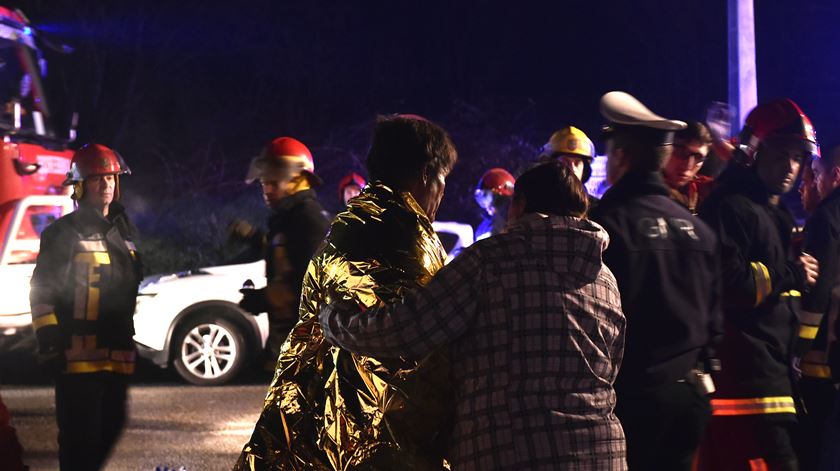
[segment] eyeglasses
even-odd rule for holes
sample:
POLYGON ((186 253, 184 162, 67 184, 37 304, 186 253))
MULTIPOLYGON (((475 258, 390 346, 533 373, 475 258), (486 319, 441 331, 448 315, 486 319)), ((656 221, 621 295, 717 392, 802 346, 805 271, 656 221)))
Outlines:
POLYGON ((690 152, 687 146, 679 144, 673 144, 674 150, 672 155, 686 161, 693 158, 696 165, 700 165, 705 161, 706 155, 699 152, 690 152))

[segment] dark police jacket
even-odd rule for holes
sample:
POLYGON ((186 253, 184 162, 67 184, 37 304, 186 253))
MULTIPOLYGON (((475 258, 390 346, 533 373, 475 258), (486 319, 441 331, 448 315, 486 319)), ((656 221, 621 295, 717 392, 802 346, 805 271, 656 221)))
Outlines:
POLYGON ((657 386, 685 379, 702 358, 715 337, 720 333, 720 285, 716 275, 718 263, 716 237, 706 225, 669 197, 669 191, 658 172, 629 172, 607 191, 592 215, 592 219, 603 226, 610 236, 610 243, 604 254, 604 261, 616 277, 621 294, 623 310, 627 318, 627 337, 624 360, 615 385, 618 391, 657 386))
POLYGON ((718 351, 723 369, 715 379, 718 389, 713 405, 713 415, 745 415, 774 413, 795 413, 789 373, 790 348, 795 336, 800 289, 804 286, 805 271, 793 262, 791 243, 793 224, 792 216, 783 203, 771 204, 771 197, 753 170, 731 164, 721 177, 719 186, 700 208, 699 216, 713 228, 720 240, 724 291, 724 338, 718 351))
POLYGON ((840 373, 836 349, 829 341, 840 310, 840 284, 838 280, 838 262, 840 262, 840 187, 828 195, 818 206, 805 226, 805 241, 803 250, 816 258, 819 264, 819 276, 816 283, 802 298, 802 309, 800 313, 800 325, 794 355, 802 358, 801 367, 803 376, 828 379, 834 374, 840 373), (829 368, 829 354, 834 357, 829 368))
POLYGON ((133 374, 135 357, 133 317, 142 270, 133 240, 134 230, 121 205, 112 202, 107 218, 97 211, 84 206, 54 222, 41 233, 41 245, 31 283, 30 301, 34 327, 40 353, 63 353, 66 360, 65 371, 69 373, 89 373, 106 371, 123 374, 133 374))

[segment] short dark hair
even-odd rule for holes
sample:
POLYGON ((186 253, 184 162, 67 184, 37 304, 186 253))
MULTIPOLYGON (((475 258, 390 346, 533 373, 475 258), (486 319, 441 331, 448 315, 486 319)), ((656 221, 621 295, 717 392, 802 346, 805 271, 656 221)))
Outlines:
POLYGON ((710 145, 713 141, 710 131, 703 123, 696 121, 687 121, 687 127, 684 129, 676 132, 674 136, 674 140, 679 140, 686 143, 694 141, 698 141, 703 145, 710 145))
POLYGON ((581 217, 585 216, 588 209, 588 197, 583 185, 570 168, 562 162, 556 161, 551 161, 536 165, 521 175, 516 181, 514 191, 514 200, 525 198, 525 213, 542 213, 551 215, 581 217))
POLYGON ((378 180, 397 189, 404 189, 412 181, 422 176, 425 169, 429 167, 437 174, 449 174, 457 159, 457 151, 451 139, 445 130, 436 124, 418 116, 410 115, 393 115, 378 118, 374 129, 371 146, 366 161, 367 170, 371 180, 378 180))
POLYGON ((653 132, 646 128, 640 128, 638 132, 627 127, 609 134, 609 139, 613 140, 613 147, 623 149, 628 159, 630 167, 635 170, 652 172, 660 171, 670 156, 672 149, 671 140, 662 137, 663 132, 653 132))

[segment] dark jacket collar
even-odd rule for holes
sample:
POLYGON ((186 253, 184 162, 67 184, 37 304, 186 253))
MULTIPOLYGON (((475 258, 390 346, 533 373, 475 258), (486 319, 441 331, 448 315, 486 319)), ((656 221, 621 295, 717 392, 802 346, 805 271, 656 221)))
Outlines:
POLYGON ((303 201, 309 199, 316 199, 317 195, 314 189, 309 189, 300 191, 284 198, 271 207, 274 214, 286 212, 303 201))
POLYGON ((837 200, 840 200, 840 187, 833 190, 830 194, 819 203, 818 209, 831 204, 836 204, 837 200))
POLYGON ((607 205, 624 200, 628 197, 648 195, 658 195, 669 196, 670 192, 663 179, 660 172, 656 171, 641 171, 631 170, 623 175, 616 184, 611 187, 603 196, 599 204, 602 205, 607 205))

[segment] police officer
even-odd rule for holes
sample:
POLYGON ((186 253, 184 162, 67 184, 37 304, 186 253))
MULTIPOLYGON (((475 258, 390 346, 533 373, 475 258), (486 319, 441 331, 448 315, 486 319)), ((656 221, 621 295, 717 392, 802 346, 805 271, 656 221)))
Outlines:
POLYGON ((41 246, 31 283, 30 302, 38 348, 38 360, 42 367, 55 375, 55 397, 59 439, 59 460, 61 469, 85 471, 101 468, 118 438, 126 421, 127 382, 135 367, 135 356, 133 316, 142 271, 133 239, 135 232, 118 200, 120 195, 119 176, 130 171, 116 151, 101 145, 88 143, 74 154, 65 185, 73 185, 73 197, 78 203, 78 209, 54 222, 41 235, 41 246))
POLYGON ((482 211, 482 219, 475 231, 475 240, 477 241, 502 232, 506 225, 508 210, 511 204, 515 182, 515 178, 506 170, 502 168, 492 168, 483 174, 476 187, 474 194, 475 201, 482 211))
POLYGON ((800 293, 815 283, 818 273, 817 260, 806 254, 795 256, 790 249, 794 219, 779 197, 792 188, 801 165, 817 152, 817 142, 813 127, 803 112, 792 100, 783 99, 760 105, 749 113, 739 139, 739 145, 728 168, 720 175, 718 187, 700 208, 699 214, 716 232, 720 241, 724 290, 724 334, 719 353, 723 368, 716 378, 717 391, 712 402, 713 415, 700 455, 700 470, 757 469, 799 470, 793 446, 797 412, 792 381, 790 345, 794 342, 797 328, 797 311, 800 293))
POLYGON ((309 149, 301 142, 291 137, 279 137, 270 142, 260 155, 251 162, 247 179, 249 183, 258 180, 261 186, 263 197, 271 212, 268 222, 268 233, 263 233, 244 221, 235 221, 231 228, 234 235, 246 240, 265 255, 267 286, 258 290, 244 289, 240 306, 245 310, 254 314, 267 312, 269 316, 268 360, 266 367, 272 371, 281 346, 287 335, 298 319, 298 309, 303 277, 312 256, 324 237, 328 226, 327 218, 313 188, 321 184, 321 179, 315 175, 313 158, 309 149))
POLYGON ((601 98, 601 113, 610 122, 604 131, 607 144, 607 179, 612 186, 604 195, 591 217, 609 232, 610 242, 603 259, 615 276, 621 293, 623 309, 628 323, 624 360, 615 385, 617 396, 616 414, 621 421, 626 435, 629 466, 631 470, 690 470, 693 454, 701 438, 710 413, 707 376, 697 369, 706 358, 710 344, 719 331, 720 303, 717 276, 716 238, 708 227, 671 198, 660 172, 670 153, 674 131, 685 128, 685 123, 657 116, 629 94, 611 91, 601 98))

